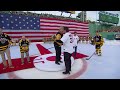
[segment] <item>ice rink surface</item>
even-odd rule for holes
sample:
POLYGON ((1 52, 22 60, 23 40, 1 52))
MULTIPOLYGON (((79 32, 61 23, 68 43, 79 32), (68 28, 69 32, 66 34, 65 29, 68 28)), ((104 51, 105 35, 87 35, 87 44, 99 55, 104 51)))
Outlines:
MULTIPOLYGON (((102 56, 98 56, 94 55, 91 59, 87 61, 87 69, 83 72, 85 73, 79 74, 81 75, 76 78, 79 79, 120 79, 120 59, 119 61, 120 55, 120 41, 112 40, 105 40, 105 42, 102 48, 102 56)), ((31 68, 33 69, 27 69, 13 72, 17 75, 22 78, 25 79, 52 79, 54 78, 51 78, 50 73, 51 75, 55 74, 54 79, 59 79, 60 78, 58 77, 63 78, 67 76, 61 76, 59 75, 63 72, 55 72, 51 74, 51 72, 44 72, 40 73, 40 71, 35 69, 36 68, 31 68), (49 75, 45 77, 42 76, 47 73, 49 75), (29 73, 33 73, 34 71, 34 75, 29 74, 29 73), (38 76, 35 75, 37 74, 38 76), (38 75, 39 73, 40 75, 38 75), (39 76, 41 75, 41 77, 39 76)), ((95 50, 95 47, 92 45, 83 43, 79 43, 78 46, 78 52, 89 56, 93 54, 95 50)), ((20 52, 18 46, 15 46, 11 47, 11 54, 12 58, 19 58, 20 56, 20 52)), ((31 43, 30 48, 30 56, 33 55, 40 55, 40 54, 36 46, 36 43, 31 43)), ((77 65, 73 65, 73 73, 75 73, 80 70, 77 69, 81 68, 82 62, 81 60, 77 60, 75 64, 77 65), (80 64, 77 63, 79 62, 80 64)), ((50 48, 55 46, 53 46, 53 43, 49 42, 47 43, 42 43, 43 46, 48 49, 52 52, 55 52, 54 48, 50 48)), ((0 79, 9 79, 8 74, 6 73, 4 74, 0 74, 0 79)), ((0 58, 0 62, 2 62, 1 60, 1 56, 0 58)))

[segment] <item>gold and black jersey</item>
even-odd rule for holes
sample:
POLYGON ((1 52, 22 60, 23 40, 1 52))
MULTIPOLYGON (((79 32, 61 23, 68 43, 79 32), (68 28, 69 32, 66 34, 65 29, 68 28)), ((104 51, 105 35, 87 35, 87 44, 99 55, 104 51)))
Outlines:
POLYGON ((104 41, 101 35, 97 36, 95 36, 94 39, 95 44, 101 44, 102 43, 103 45, 104 41))
POLYGON ((0 35, 0 51, 5 51, 8 47, 11 41, 11 39, 7 34, 3 33, 0 35))
MULTIPOLYGON (((59 31, 54 37, 54 41, 58 41, 57 42, 61 43, 61 40, 59 40, 63 37, 63 33, 62 35, 59 31)), ((60 46, 55 42, 54 43, 55 46, 60 46)))
POLYGON ((29 51, 29 40, 27 39, 26 38, 24 42, 22 39, 19 41, 20 51, 22 53, 24 53, 29 51))

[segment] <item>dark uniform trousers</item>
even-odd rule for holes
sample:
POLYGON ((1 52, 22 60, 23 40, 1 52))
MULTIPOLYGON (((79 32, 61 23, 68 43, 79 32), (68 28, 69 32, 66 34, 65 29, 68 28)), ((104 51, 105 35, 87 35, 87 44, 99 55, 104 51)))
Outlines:
POLYGON ((96 54, 99 54, 97 53, 101 54, 101 45, 99 44, 95 46, 96 50, 96 54))
POLYGON ((58 63, 60 61, 61 57, 60 58, 61 54, 61 47, 57 45, 54 45, 56 53, 56 59, 55 63, 58 63))
POLYGON ((73 55, 67 52, 64 52, 64 60, 66 69, 66 73, 67 72, 71 71, 71 56, 73 55))
POLYGON ((74 56, 76 57, 77 50, 77 46, 75 46, 74 49, 75 49, 74 56))

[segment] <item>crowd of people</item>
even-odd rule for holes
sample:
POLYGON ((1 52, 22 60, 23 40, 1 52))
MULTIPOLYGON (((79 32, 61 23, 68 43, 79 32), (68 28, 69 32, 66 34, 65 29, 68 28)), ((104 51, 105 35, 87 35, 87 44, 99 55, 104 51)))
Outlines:
POLYGON ((97 32, 120 32, 120 26, 117 26, 113 27, 109 28, 111 29, 103 30, 97 30, 97 32))

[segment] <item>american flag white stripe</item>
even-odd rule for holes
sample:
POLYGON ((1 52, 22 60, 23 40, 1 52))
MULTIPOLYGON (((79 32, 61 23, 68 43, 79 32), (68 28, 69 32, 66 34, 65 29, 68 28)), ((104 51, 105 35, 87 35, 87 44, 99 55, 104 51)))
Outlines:
MULTIPOLYGON (((41 26, 41 31, 42 29, 51 30, 52 29, 59 30, 59 27, 52 27, 48 26, 44 27, 46 26, 41 26)), ((85 29, 75 28, 68 28, 71 30, 82 30, 87 31, 89 29, 85 29)))
MULTIPOLYGON (((47 33, 49 34, 24 34, 24 36, 41 36, 39 37, 44 36, 50 36, 55 34, 51 34, 47 33)), ((16 34, 9 34, 9 36, 16 36, 16 34)), ((23 34, 17 34, 17 36, 23 36, 23 34)))
POLYGON ((78 25, 83 25, 88 26, 89 24, 80 23, 74 22, 62 21, 58 20, 54 20, 44 19, 40 19, 40 22, 43 23, 49 22, 50 23, 55 23, 66 24, 70 24, 75 25, 73 24, 78 25))
MULTIPOLYGON (((50 29, 48 28, 53 29, 59 29, 60 26, 55 26, 57 24, 54 24, 54 26, 47 25, 46 26, 42 25, 41 26, 41 30, 42 28, 45 29, 43 28, 50 29)), ((68 27, 70 29, 74 29, 72 30, 76 29, 80 28, 78 29, 84 29, 82 30, 86 29, 88 30, 88 28, 86 27, 79 27, 81 26, 77 27, 69 27, 66 25, 60 25, 63 26, 68 27)))
POLYGON ((20 32, 42 32, 39 30, 4 30, 2 31, 6 33, 7 32, 17 32, 15 31, 20 32))
MULTIPOLYGON (((51 33, 41 34, 43 33, 39 34, 34 34, 30 33, 32 34, 24 34, 24 36, 51 36, 55 34, 56 33, 52 33, 51 35, 51 33)), ((15 35, 19 36, 23 36, 23 34, 18 34, 20 33, 16 34, 9 34, 9 36, 17 36, 15 35)), ((79 33, 77 34, 87 34, 89 33, 81 32, 79 33)), ((71 33, 73 33, 72 30, 71 33)))
POLYGON ((89 28, 85 26, 75 25, 70 25, 62 24, 50 23, 42 23, 39 25, 44 26, 52 26, 50 27, 54 26, 52 27, 57 26, 55 27, 65 26, 71 28, 87 28, 87 29, 89 28))
MULTIPOLYGON (((13 34, 14 32, 12 34, 10 33, 6 33, 9 34, 11 36, 24 36, 22 35, 27 36, 40 36, 53 35, 57 33, 55 32, 50 33, 46 33, 44 34, 45 33, 35 34, 37 33, 29 34, 18 34, 20 33, 13 34)), ((90 33, 81 32, 76 33, 79 34, 88 34, 90 33)), ((72 34, 75 32, 71 31, 72 34)))
MULTIPOLYGON (((2 31, 5 33, 18 33, 18 34, 23 33, 24 34, 29 33, 33 34, 31 33, 37 33, 35 34, 40 33, 40 34, 45 33, 54 33, 58 32, 57 28, 56 30, 48 30, 42 31, 38 30, 40 31, 34 30, 29 30, 31 31, 27 30, 19 30, 16 32, 16 30, 9 30, 11 31, 7 30, 2 31)), ((78 30, 73 30, 69 31, 72 32, 76 31, 77 33, 81 32, 82 34, 82 32, 89 33, 88 31, 80 30, 82 31, 78 30)))

